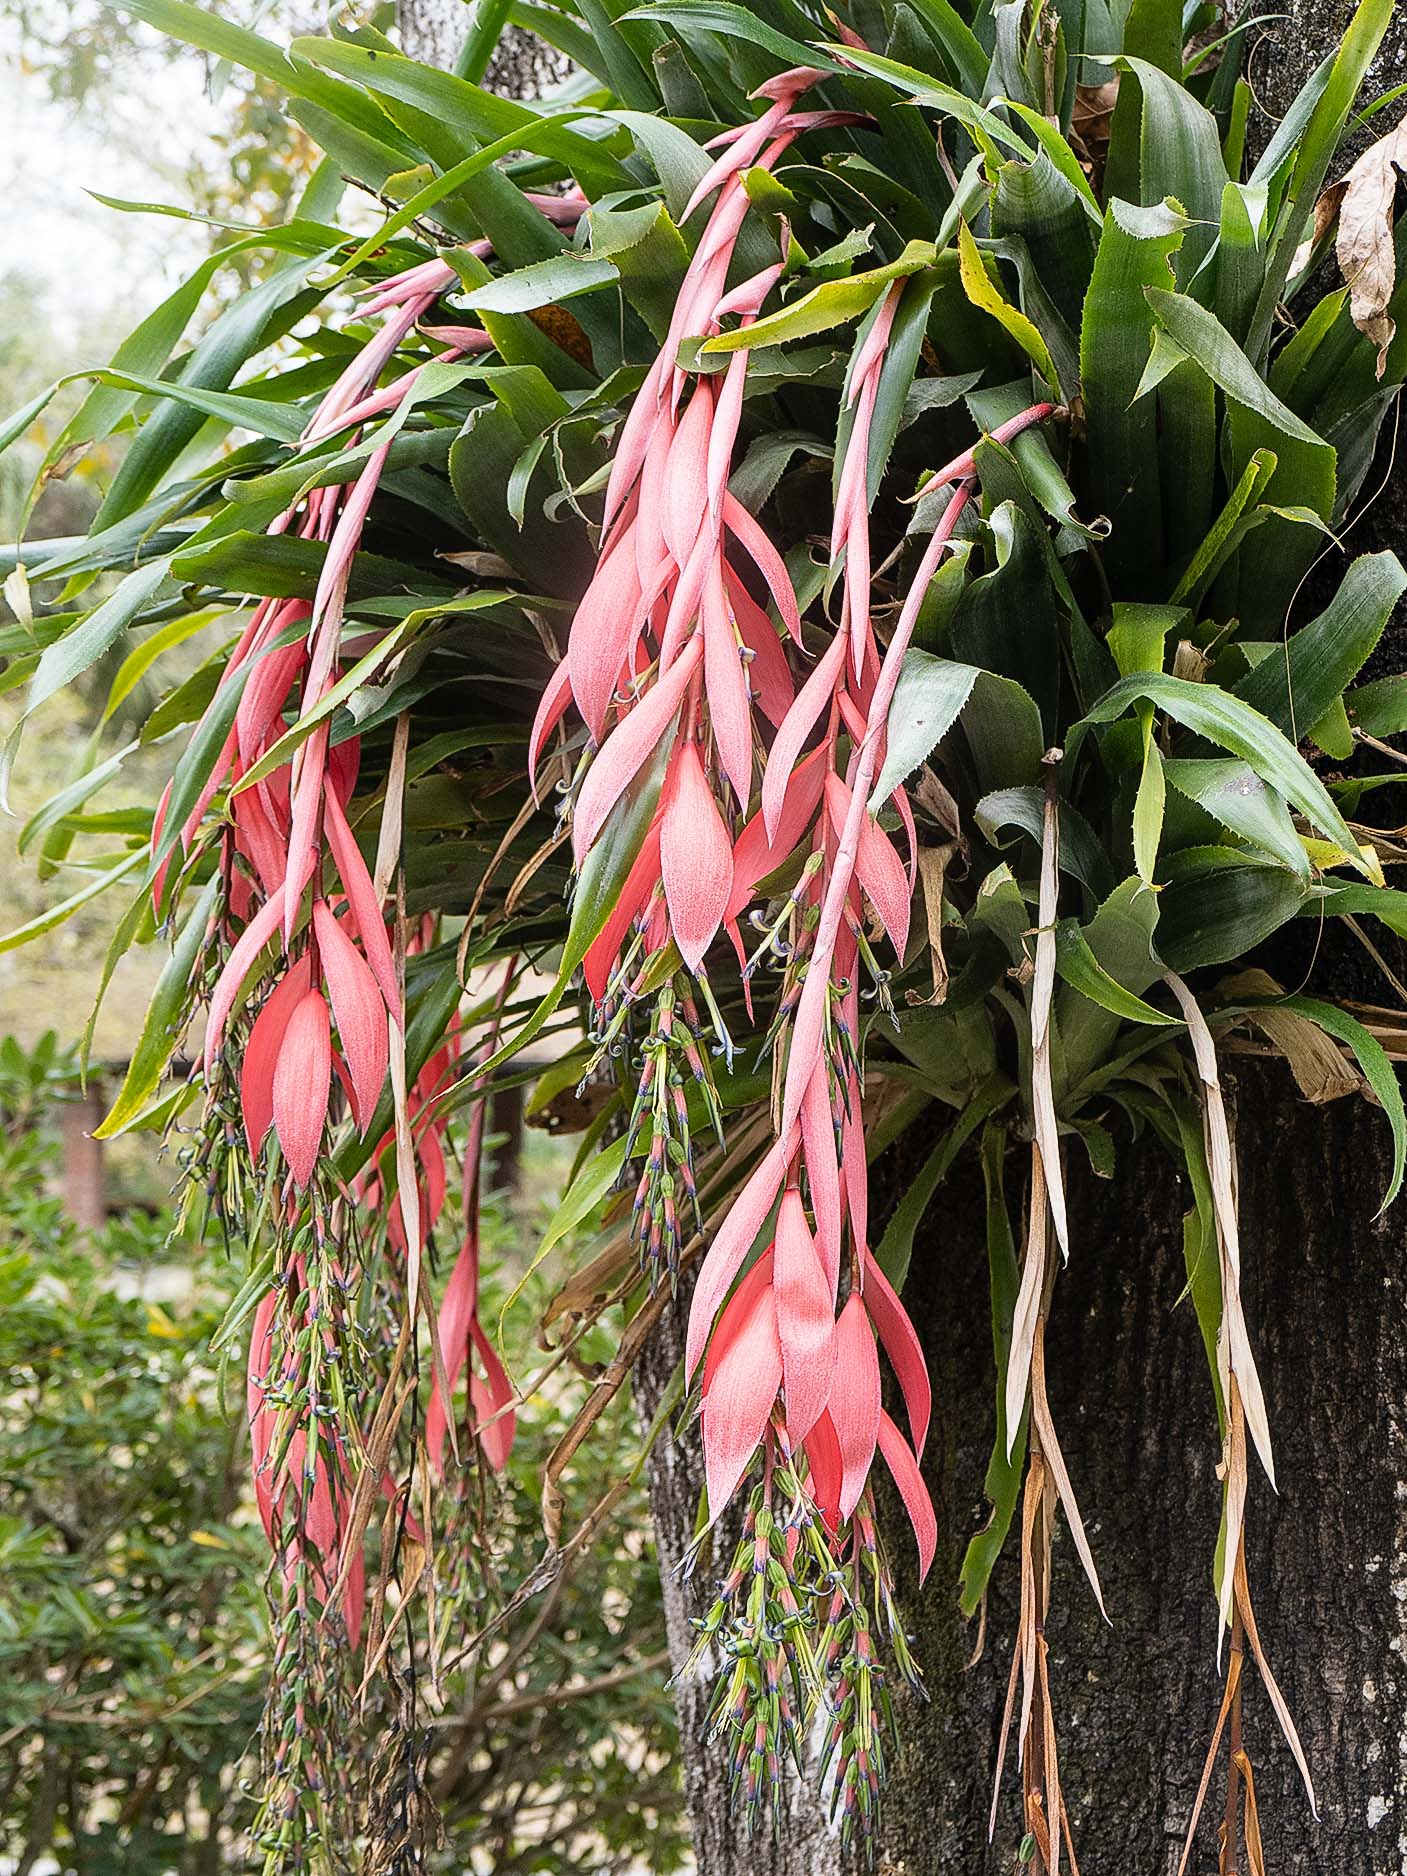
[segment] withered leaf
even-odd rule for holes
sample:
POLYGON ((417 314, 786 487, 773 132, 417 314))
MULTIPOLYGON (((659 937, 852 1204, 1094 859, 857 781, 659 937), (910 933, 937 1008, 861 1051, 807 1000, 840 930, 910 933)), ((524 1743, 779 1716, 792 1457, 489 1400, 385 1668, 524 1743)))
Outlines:
POLYGON ((1376 374, 1380 379, 1385 369, 1387 350, 1395 334, 1395 323, 1387 311, 1396 284, 1393 211, 1398 182, 1407 172, 1407 121, 1407 116, 1363 153, 1343 178, 1328 189, 1316 204, 1312 234, 1296 258, 1297 263, 1326 232, 1337 212, 1336 256, 1349 290, 1352 321, 1377 347, 1376 374))

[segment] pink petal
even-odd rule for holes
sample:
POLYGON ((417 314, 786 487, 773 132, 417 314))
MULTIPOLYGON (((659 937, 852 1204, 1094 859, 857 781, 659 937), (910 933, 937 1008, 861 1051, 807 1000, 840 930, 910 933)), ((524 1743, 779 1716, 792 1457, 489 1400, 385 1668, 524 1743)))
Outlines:
POLYGON ((838 633, 806 680, 778 731, 768 758, 761 791, 761 804, 766 828, 774 835, 778 825, 789 781, 801 755, 802 748, 823 711, 829 704, 844 668, 846 640, 838 633))
POLYGON ((241 757, 249 766, 263 750, 266 736, 277 721, 280 734, 283 727, 281 719, 295 680, 307 661, 306 646, 299 642, 267 652, 256 663, 248 678, 236 713, 235 724, 241 757))
POLYGON ((594 741, 601 741, 610 702, 643 621, 642 592, 632 540, 628 531, 599 565, 576 610, 569 636, 567 657, 572 693, 594 741))
POLYGON ((310 981, 310 960, 305 956, 294 963, 267 998, 250 1031, 241 1067, 241 1105, 250 1157, 256 1159, 273 1120, 273 1085, 277 1059, 291 1011, 308 989, 310 981))
POLYGON ((791 1148, 780 1140, 771 1147, 734 1200, 704 1259, 691 1301, 685 1364, 685 1383, 691 1380, 703 1353, 719 1307, 765 1223, 780 1190, 791 1148))
POLYGON ((573 819, 573 853, 579 865, 623 793, 653 753, 669 727, 703 652, 702 641, 696 634, 685 647, 677 661, 610 734, 591 765, 580 790, 573 819))
POLYGON ((318 832, 324 795, 330 792, 325 787, 329 733, 329 724, 319 726, 301 747, 283 888, 283 918, 285 941, 292 940, 304 889, 312 877, 318 862, 318 832))
MULTIPOLYGON (((727 485, 745 391, 748 356, 747 351, 738 351, 731 356, 717 404, 708 446, 706 478, 708 494, 708 511, 712 518, 720 512, 722 496, 727 485)), ((721 317, 724 311, 734 310, 726 300, 720 304, 717 315, 721 317)))
POLYGON ((617 963, 622 946, 635 921, 649 900, 660 877, 661 826, 658 817, 652 824, 605 924, 587 951, 582 967, 584 979, 594 1002, 600 1003, 617 963))
POLYGON ((777 1329, 782 1352, 787 1433, 793 1444, 799 1446, 824 1410, 830 1393, 835 1360, 835 1322, 830 1286, 808 1227, 799 1192, 792 1186, 784 1193, 779 1213, 774 1254, 777 1329))
POLYGON ((253 866, 266 896, 278 896, 286 869, 287 849, 282 836, 269 816, 263 790, 256 785, 233 796, 230 802, 230 812, 234 824, 236 843, 253 866))
POLYGON ((470 1325, 474 1346, 484 1367, 487 1384, 487 1403, 489 1411, 482 1416, 487 1423, 477 1435, 486 1457, 494 1471, 502 1472, 506 1466, 515 1434, 516 1416, 513 1411, 502 1412, 515 1398, 513 1386, 490 1340, 478 1321, 474 1320, 470 1325))
POLYGON ((603 514, 603 527, 609 528, 626 496, 637 480, 658 423, 671 420, 661 410, 662 391, 673 362, 662 349, 652 365, 632 404, 615 442, 603 514))
POLYGON ((835 1369, 828 1409, 839 1442, 843 1471, 839 1505, 842 1518, 849 1518, 863 1492, 876 1447, 881 1413, 881 1384, 877 1348, 862 1298, 857 1294, 850 1295, 837 1323, 835 1369))
POLYGON ((665 541, 677 565, 684 566, 706 521, 708 506, 707 460, 714 415, 713 393, 706 379, 698 380, 672 440, 664 477, 661 521, 665 541))
POLYGON ((301 1188, 308 1184, 318 1159, 326 1118, 331 1078, 330 1018, 327 1004, 318 989, 308 989, 289 1018, 275 1070, 272 1094, 274 1128, 295 1182, 301 1188))
POLYGON ((732 1330, 748 1315, 759 1293, 773 1290, 774 1252, 770 1244, 754 1261, 740 1280, 728 1301, 704 1360, 701 1378, 701 1394, 706 1395, 711 1387, 713 1377, 731 1342, 732 1330))
POLYGON ((385 1003, 366 959, 323 899, 314 905, 313 921, 341 1048, 352 1080, 354 1116, 359 1130, 365 1134, 386 1081, 389 1046, 385 1003))
POLYGON ((816 1236, 816 1248, 828 1285, 830 1302, 833 1308, 838 1288, 842 1225, 841 1188, 836 1135, 832 1112, 829 1070, 824 1062, 816 1066, 803 1098, 799 1116, 816 1236))
POLYGON ((809 755, 790 773, 773 834, 769 835, 763 813, 756 813, 744 826, 733 853, 733 884, 726 915, 735 920, 754 898, 757 885, 791 857, 815 814, 825 777, 825 749, 823 745, 809 755))
POLYGON ((784 649, 770 618, 756 603, 731 568, 724 567, 727 590, 743 643, 754 654, 748 675, 752 692, 765 717, 775 726, 780 726, 794 698, 795 689, 784 649))
POLYGON ((343 807, 334 791, 329 791, 324 802, 324 825, 341 885, 346 895, 366 958, 393 1018, 400 1021, 401 999, 394 963, 379 900, 369 871, 349 826, 343 807))
POLYGON ((535 771, 547 738, 560 721, 572 699, 571 679, 568 664, 565 658, 554 670, 545 688, 532 725, 528 750, 528 769, 536 801, 535 771))
POLYGON ((705 640, 705 684, 712 728, 721 768, 732 786, 740 808, 745 812, 752 788, 752 723, 747 681, 740 646, 725 599, 720 562, 716 560, 704 590, 702 615, 705 640))
POLYGON ((801 643, 800 617, 795 592, 783 559, 762 527, 742 504, 731 494, 725 494, 723 500, 723 519, 727 528, 753 561, 768 587, 783 623, 795 642, 801 643))
POLYGON ((217 1058, 230 1011, 249 971, 259 953, 278 932, 282 908, 279 899, 270 899, 260 907, 233 946, 212 993, 207 1020, 203 1061, 208 1072, 217 1058))
POLYGON ((718 1328, 725 1343, 703 1399, 702 1423, 707 1493, 711 1518, 716 1519, 728 1503, 748 1467, 768 1425, 782 1374, 782 1359, 773 1294, 768 1287, 749 1297, 746 1312, 739 1317, 728 1314, 718 1328))
POLYGON ((422 1132, 417 1148, 421 1166, 421 1220, 423 1232, 428 1233, 438 1221, 443 1209, 447 1192, 447 1169, 439 1128, 432 1126, 422 1132))
POLYGON ((839 1505, 843 1478, 843 1461, 834 1425, 828 1412, 823 1411, 806 1438, 805 1449, 810 1471, 809 1482, 812 1497, 828 1530, 835 1535, 841 1520, 839 1505))
POLYGON ((704 773, 696 742, 685 742, 676 755, 668 782, 661 831, 661 869, 674 939, 688 969, 697 970, 722 921, 732 884, 731 842, 704 773))
POLYGON ((897 1427, 887 1413, 880 1414, 877 1438, 878 1445, 892 1474, 915 1532, 920 1560, 920 1582, 927 1575, 936 1554, 937 1534, 936 1515, 916 1459, 897 1427))
POLYGON ((880 918, 901 963, 907 946, 912 901, 908 877, 902 860, 873 817, 867 811, 861 824, 856 864, 856 870, 863 889, 880 918))
POLYGON ((872 1254, 867 1249, 863 1258, 865 1302, 903 1391, 915 1452, 921 1457, 931 1418, 931 1386, 921 1344, 903 1304, 872 1254))

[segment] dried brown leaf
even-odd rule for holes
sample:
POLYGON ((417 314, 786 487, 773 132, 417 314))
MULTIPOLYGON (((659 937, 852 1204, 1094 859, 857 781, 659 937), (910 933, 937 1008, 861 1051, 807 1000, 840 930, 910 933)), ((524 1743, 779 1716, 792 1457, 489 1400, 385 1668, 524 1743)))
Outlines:
POLYGON ((1031 1372, 1031 1402, 1032 1428, 1037 1437, 1079 1556, 1102 1616, 1109 1621, 1094 1560, 1077 1502, 1056 1434, 1047 1399, 1044 1369, 1043 1337, 1038 1335, 1033 1353, 1031 1372))
POLYGON ((1099 85, 1076 84, 1071 126, 1071 139, 1087 176, 1096 184, 1102 175, 1107 157, 1113 112, 1117 100, 1120 81, 1117 77, 1099 85))
MULTIPOLYGON (((1366 1092, 1366 1084, 1354 1065, 1317 1024, 1280 1007, 1254 1010, 1248 1019, 1267 1039, 1288 1064, 1302 1094, 1312 1103, 1323 1104, 1350 1094, 1366 1092)), ((1244 998, 1283 997, 1283 987, 1265 972, 1254 968, 1227 978, 1218 985, 1218 995, 1230 1003, 1244 998)))
MULTIPOLYGON (((1240 1256, 1235 1161, 1212 1035, 1199 1005, 1180 976, 1167 970, 1164 975, 1182 1010, 1202 1086, 1204 1134, 1221 1262, 1223 1314, 1218 1343, 1218 1362, 1223 1393, 1229 1400, 1231 1375, 1237 1378, 1247 1426, 1272 1485, 1275 1481, 1273 1456, 1263 1392, 1251 1348, 1240 1295, 1240 1256)), ((1236 1552, 1228 1545, 1228 1558, 1236 1552)), ((1223 1620, 1230 1618, 1227 1604, 1223 1620)))
POLYGON ((1056 923, 1058 888, 1059 827, 1054 765, 1061 759, 1059 750, 1047 752, 1048 771, 1043 822, 1042 854, 1035 953, 1030 1010, 1032 1066, 1031 1070, 1034 1129, 1044 1177, 1051 1217, 1063 1257, 1068 1260, 1069 1238, 1052 1077, 1049 1028, 1056 970, 1056 923))
POLYGON ((1329 186, 1319 198, 1315 205, 1310 233, 1298 247, 1292 258, 1290 272, 1292 277, 1303 271, 1309 264, 1314 249, 1324 238, 1336 220, 1347 185, 1344 179, 1329 186))
POLYGON ((1407 119, 1406 115, 1392 130, 1369 147, 1344 177, 1338 211, 1337 257, 1341 271, 1350 289, 1350 309, 1353 322, 1377 347, 1376 375, 1381 379, 1396 326, 1386 311, 1396 285, 1393 210, 1399 180, 1407 170, 1407 119))
POLYGON ((940 846, 920 848, 917 855, 918 871, 922 886, 934 989, 927 998, 914 989, 907 993, 910 1005, 941 1005, 946 999, 949 977, 943 949, 943 905, 945 877, 948 865, 956 850, 956 843, 949 842, 940 846))
POLYGON ((1236 1582, 1237 1600, 1248 1641, 1268 1697, 1301 1775, 1313 1815, 1319 1817, 1315 1789, 1301 1741, 1282 1692, 1266 1660, 1251 1601, 1245 1560, 1243 1552, 1237 1561, 1236 1582))

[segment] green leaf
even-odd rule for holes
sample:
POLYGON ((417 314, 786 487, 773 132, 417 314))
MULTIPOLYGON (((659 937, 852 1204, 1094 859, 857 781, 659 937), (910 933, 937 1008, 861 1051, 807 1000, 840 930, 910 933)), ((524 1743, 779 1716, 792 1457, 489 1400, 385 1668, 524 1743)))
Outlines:
POLYGON ((1150 577, 1165 560, 1162 482, 1166 467, 1160 445, 1156 402, 1137 395, 1148 356, 1155 322, 1144 289, 1173 284, 1172 257, 1184 239, 1186 219, 1167 206, 1140 209, 1117 199, 1107 207, 1080 333, 1081 384, 1087 430, 1091 501, 1113 526, 1101 555, 1115 589, 1152 597, 1150 577))
POLYGON ((138 1120, 155 1097, 181 1036, 182 1019, 189 1009, 198 958, 208 939, 208 930, 220 884, 218 877, 211 878, 185 921, 152 996, 137 1046, 130 1060, 125 1079, 109 1113, 94 1131, 94 1138, 111 1139, 128 1130, 138 1120))
POLYGON ((1279 512, 1259 527, 1234 562, 1235 585, 1226 603, 1249 626, 1261 621, 1278 628, 1317 545, 1312 535, 1282 512, 1303 507, 1327 524, 1335 510, 1336 450, 1275 396, 1260 373, 1213 314, 1186 296, 1150 287, 1146 296, 1160 327, 1228 399, 1227 441, 1228 473, 1239 481, 1258 450, 1270 449, 1277 464, 1262 491, 1262 502, 1279 512))
POLYGON ((113 679, 100 721, 106 725, 150 668, 167 650, 172 649, 223 616, 219 609, 180 614, 152 632, 129 652, 113 679))
MULTIPOLYGON (((323 542, 299 539, 291 535, 273 536, 240 529, 212 541, 203 547, 185 549, 171 558, 170 572, 179 582, 274 597, 313 597, 327 550, 323 542)), ((348 593, 354 598, 424 583, 425 575, 412 565, 359 551, 352 560, 348 593)))
POLYGON ((1325 717, 1375 649, 1396 603, 1407 586, 1407 573, 1394 553, 1360 555, 1348 569, 1327 609, 1271 652, 1232 688, 1235 695, 1278 725, 1296 741, 1325 717))
MULTIPOLYGON (((1293 148, 1294 158, 1283 209, 1277 223, 1248 341, 1248 350, 1259 359, 1267 351, 1277 307, 1288 276, 1294 252, 1309 225, 1313 207, 1335 154, 1350 110, 1395 12, 1395 0, 1360 0, 1320 88, 1317 72, 1291 111, 1297 134, 1280 146, 1286 154, 1293 148), (1314 101, 1306 123, 1298 107, 1307 94, 1314 101)), ((1261 163, 1268 168, 1271 153, 1269 148, 1261 163)), ((1280 133, 1289 132, 1288 118, 1280 133)))
POLYGON ((1135 82, 1142 101, 1139 168, 1140 201, 1150 206, 1172 197, 1187 216, 1191 225, 1174 261, 1179 284, 1187 289, 1215 239, 1227 177, 1216 119, 1180 81, 1141 57, 1122 57, 1114 63, 1135 82))
POLYGON ((131 872, 145 860, 145 854, 141 848, 104 863, 100 861, 85 863, 93 869, 94 877, 67 899, 0 937, 0 953, 16 949, 62 924, 84 905, 131 872))
POLYGON ((662 4, 639 5, 621 17, 626 20, 649 20, 751 42, 776 57, 784 67, 805 66, 827 71, 840 69, 820 49, 819 44, 802 42, 771 27, 752 10, 725 0, 667 0, 662 4))
POLYGON ((297 443, 306 423, 306 415, 295 406, 241 392, 225 393, 183 383, 180 379, 164 380, 109 368, 81 375, 93 377, 98 383, 138 395, 173 401, 224 424, 245 429, 284 443, 297 443))
POLYGON ((1276 999, 1276 1006, 1308 1018, 1337 1040, 1348 1046, 1389 1122, 1393 1136, 1394 1152, 1392 1175, 1378 1215, 1387 1210, 1400 1191, 1407 1162, 1407 1115, 1396 1070, 1379 1042, 1365 1026, 1338 1005, 1299 995, 1276 999))
MULTIPOLYGON (((466 135, 485 146, 477 154, 486 155, 490 145, 503 144, 505 155, 514 149, 533 150, 556 157, 572 169, 592 193, 631 187, 633 181, 605 144, 571 127, 581 117, 596 114, 584 109, 538 108, 392 51, 342 38, 295 38, 291 50, 298 59, 356 82, 372 93, 412 107, 432 125, 442 127, 454 141, 465 154, 466 135)), ((427 142, 427 153, 441 160, 427 142)))
POLYGON ((160 557, 134 569, 101 604, 83 618, 74 628, 45 649, 32 679, 25 705, 25 716, 29 715, 43 702, 76 679, 106 653, 123 632, 153 599, 168 576, 170 562, 160 557))
POLYGON ((717 334, 698 347, 703 356, 745 349, 751 352, 805 337, 850 321, 864 314, 892 281, 916 273, 933 262, 936 250, 931 242, 911 241, 897 260, 880 267, 843 278, 820 283, 801 298, 747 326, 717 334))
POLYGON ((1000 290, 994 261, 990 270, 965 221, 958 227, 958 247, 962 285, 971 303, 997 321, 1027 354, 1044 383, 1063 394, 1058 374, 1046 341, 1031 319, 1008 301, 1000 290))
MULTIPOLYGON (((264 280, 238 297, 217 318, 182 361, 178 381, 189 390, 224 392, 248 358, 280 333, 280 321, 294 317, 288 306, 303 293, 309 272, 334 251, 330 249, 311 257, 301 257, 273 270, 264 280)), ((204 412, 168 398, 142 426, 128 449, 91 525, 93 533, 135 514, 167 477, 171 467, 207 420, 204 412)), ((182 0, 165 0, 178 7, 182 0)))
MULTIPOLYGON (((72 813, 110 780, 137 744, 133 741, 115 752, 103 762, 88 768, 31 815, 20 831, 16 844, 18 853, 26 854, 41 837, 72 813)), ((91 760, 91 743, 87 752, 91 760)))
POLYGON ((1143 729, 1143 759, 1132 819, 1132 837, 1135 868, 1143 885, 1152 887, 1163 826, 1166 790, 1163 759, 1153 732, 1152 714, 1150 709, 1143 729))
POLYGON ((930 755, 964 709, 981 672, 974 666, 955 662, 913 649, 906 652, 889 713, 888 739, 885 760, 870 797, 870 812, 876 812, 901 783, 930 755))
MULTIPOLYGON (((997 837, 1004 829, 1015 826, 1039 845, 1044 833, 1044 787, 1035 784, 997 789, 979 798, 973 811, 973 821, 992 846, 1010 845, 997 837)), ((1059 848, 1059 868, 1101 898, 1109 890, 1112 875, 1109 860, 1085 817, 1070 802, 1060 803, 1059 848)))
POLYGON ((1181 973, 1242 958, 1303 909, 1307 896, 1302 878, 1276 864, 1245 864, 1251 856, 1223 846, 1210 849, 1184 850, 1175 856, 1179 871, 1170 875, 1159 896, 1159 953, 1169 966, 1181 973))
POLYGON ((1006 1422, 1005 1396, 1014 1311, 1019 1285, 1019 1265, 1006 1201, 1005 1158, 1007 1133, 994 1123, 984 1135, 982 1155, 985 1196, 985 1217, 991 1303, 991 1323, 996 1375, 995 1435, 983 1488, 993 1508, 987 1526, 969 1541, 960 1574, 960 1607, 971 1616, 980 1605, 1015 1514, 1025 1468, 1027 1432, 1026 1415, 1010 1440, 1006 1422))
POLYGON ((1345 704, 1349 722, 1367 734, 1380 739, 1396 735, 1407 729, 1407 671, 1373 681, 1352 689, 1345 694, 1345 704))
POLYGON ((1258 846, 1280 864, 1308 878, 1310 868, 1307 856, 1284 802, 1246 762, 1236 760, 1184 759, 1165 763, 1167 778, 1173 786, 1236 834, 1258 846))
POLYGON ((1125 1021, 1157 1026, 1179 1026, 1180 1019, 1159 1010, 1128 990, 1099 962, 1084 932, 1076 920, 1066 919, 1056 925, 1056 969, 1065 983, 1107 1012, 1125 1021))
POLYGON ((520 313, 551 305, 618 280, 618 268, 607 258, 568 252, 500 276, 467 294, 462 303, 467 309, 503 313, 520 313))
POLYGON ((912 7, 949 62, 953 77, 964 92, 981 98, 986 92, 990 60, 980 40, 948 0, 911 0, 912 7))
POLYGON ((628 1137, 622 1136, 602 1150, 592 1155, 562 1197, 538 1247, 536 1257, 539 1261, 589 1218, 619 1179, 625 1164, 628 1137))
POLYGON ((915 103, 952 117, 973 135, 980 148, 985 146, 1005 148, 1028 160, 1035 155, 1035 147, 993 110, 986 109, 963 92, 897 60, 843 44, 831 43, 828 48, 848 67, 884 81, 913 99, 915 103))
POLYGON ((1243 518, 1268 485, 1278 465, 1278 458, 1272 450, 1262 447, 1252 453, 1230 497, 1212 527, 1203 538, 1171 595, 1172 602, 1195 608, 1237 542, 1243 526, 1243 518))
POLYGON ((1324 835, 1353 857, 1359 868, 1372 876, 1370 862, 1359 854, 1358 845, 1323 784, 1274 724, 1241 700, 1210 685, 1195 683, 1166 674, 1137 674, 1117 683, 1073 729, 1071 741, 1077 740, 1087 726, 1116 721, 1134 704, 1146 699, 1197 735, 1206 737, 1246 762, 1324 835))
POLYGON ((896 1291, 902 1291, 912 1257, 915 1235, 937 1190, 966 1142, 1014 1093, 1012 1085, 1003 1075, 991 1075, 973 1094, 954 1123, 941 1137, 916 1177, 908 1184, 889 1222, 874 1256, 896 1291))

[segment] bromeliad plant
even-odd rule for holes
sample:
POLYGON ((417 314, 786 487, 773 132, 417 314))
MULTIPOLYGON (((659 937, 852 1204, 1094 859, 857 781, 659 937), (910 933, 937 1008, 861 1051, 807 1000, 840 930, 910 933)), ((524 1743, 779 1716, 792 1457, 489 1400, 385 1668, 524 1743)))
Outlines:
POLYGON ((1341 1083, 1371 1088, 1407 1156, 1407 1120, 1382 1040, 1347 1009, 1283 991, 1250 955, 1292 918, 1374 918, 1407 932, 1407 897, 1384 883, 1401 847, 1361 818, 1407 719, 1407 677, 1358 682, 1407 579, 1389 554, 1353 561, 1314 617, 1304 587, 1353 513, 1406 366, 1387 139, 1325 190, 1390 3, 1370 0, 1254 162, 1242 30, 1217 36, 1215 8, 888 3, 529 8, 578 71, 540 106, 484 92, 477 34, 460 75, 422 69, 369 27, 280 49, 180 0, 128 0, 138 18, 276 79, 327 157, 287 226, 234 239, 132 335, 50 447, 48 474, 113 434, 128 448, 89 537, 16 550, 7 644, 29 713, 125 639, 114 699, 199 631, 217 641, 141 732, 176 751, 169 790, 149 821, 92 810, 125 756, 90 748, 71 786, 26 824, 20 844, 86 874, 67 908, 122 880, 136 887, 109 956, 172 928, 176 947, 107 1129, 176 1125, 191 1167, 189 1202, 246 1244, 251 1274, 225 1334, 247 1336, 256 1493, 272 1546, 276 1639, 259 1841, 274 1866, 337 1858, 354 1801, 337 1741, 356 1687, 428 1628, 432 1668, 476 1542, 474 1458, 502 1466, 518 1397, 478 1316, 475 1208, 485 1092, 535 1075, 522 1052, 553 1040, 538 1103, 587 1126, 582 1156, 543 1251, 606 1205, 601 1245, 554 1310, 567 1335, 620 1306, 621 1354, 548 1464, 548 1558, 562 1554, 563 1468, 664 1312, 690 1300, 682 1388, 698 1403, 708 1499, 696 1555, 734 1504, 733 1557, 699 1633, 743 1816, 774 1820, 785 1759, 815 1763, 843 1829, 873 1844, 888 1732, 887 1672, 914 1678, 873 1494, 877 1459, 896 1483, 927 1570, 937 1533, 920 1466, 932 1407, 924 1349, 900 1299, 924 1209, 959 1150, 979 1138, 990 1195, 998 1399, 988 1524, 970 1544, 960 1594, 975 1611, 1018 1510, 1021 1596, 1004 1733, 1017 1729, 1028 1854, 1053 1873, 1069 1841, 1045 1632, 1056 1521, 1099 1581, 1045 1392, 1044 1329, 1080 1230, 1065 1201, 1068 1150, 1110 1166, 1109 1115, 1164 1142, 1189 1173, 1188 1286, 1211 1362, 1223 1485, 1219 1614, 1235 1639, 1215 1753, 1248 1644, 1296 1756, 1296 1733, 1260 1646, 1243 1555, 1252 1454, 1273 1478, 1271 1437, 1240 1296, 1234 1158, 1218 1056, 1250 1024, 1299 1061, 1311 1030, 1342 1048, 1341 1083), (930 1109, 945 1117, 926 1169, 875 1243, 867 1163, 930 1109), (262 280, 183 351, 182 335, 223 257, 267 250, 262 280), (448 1286, 430 1281, 452 1158, 462 1154, 465 1230, 448 1286), (163 1095, 174 1040, 206 1008, 201 1070, 163 1095), (349 186, 386 205, 380 227, 356 241, 332 219, 349 186), (1335 234, 1348 282, 1317 299, 1306 290, 1335 234), (1004 1195, 1020 1184, 1025 1228, 1013 1254, 1004 1195), (75 858, 111 828, 117 852, 75 858))

